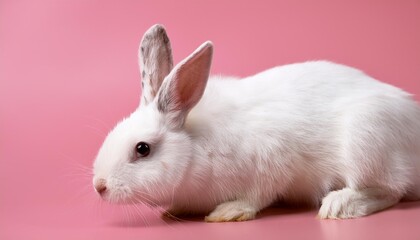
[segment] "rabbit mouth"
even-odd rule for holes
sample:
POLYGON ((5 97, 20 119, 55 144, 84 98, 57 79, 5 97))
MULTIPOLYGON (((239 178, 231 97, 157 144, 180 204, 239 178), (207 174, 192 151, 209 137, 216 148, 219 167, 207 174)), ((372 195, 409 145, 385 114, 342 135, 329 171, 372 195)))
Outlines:
POLYGON ((104 201, 115 204, 126 204, 128 199, 126 195, 122 193, 118 193, 114 191, 108 191, 108 192, 101 195, 101 197, 104 201))
POLYGON ((132 200, 132 195, 133 195, 129 188, 124 186, 113 187, 109 186, 107 189, 99 194, 102 199, 107 202, 115 204, 125 204, 130 203, 134 200, 132 200))
POLYGON ((160 206, 160 205, 157 200, 156 201, 153 197, 146 193, 133 190, 127 187, 120 187, 120 188, 112 190, 109 191, 103 194, 101 194, 102 199, 110 203, 115 204, 122 204, 127 205, 138 204, 142 204, 146 205, 150 207, 155 207, 160 206))

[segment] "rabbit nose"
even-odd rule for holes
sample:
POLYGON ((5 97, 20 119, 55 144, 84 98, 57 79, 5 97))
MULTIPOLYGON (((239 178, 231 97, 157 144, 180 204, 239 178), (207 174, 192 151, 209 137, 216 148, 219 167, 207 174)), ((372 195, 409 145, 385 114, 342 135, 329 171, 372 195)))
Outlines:
POLYGON ((101 178, 96 181, 95 180, 94 186, 95 190, 101 195, 107 190, 106 184, 106 180, 101 178))

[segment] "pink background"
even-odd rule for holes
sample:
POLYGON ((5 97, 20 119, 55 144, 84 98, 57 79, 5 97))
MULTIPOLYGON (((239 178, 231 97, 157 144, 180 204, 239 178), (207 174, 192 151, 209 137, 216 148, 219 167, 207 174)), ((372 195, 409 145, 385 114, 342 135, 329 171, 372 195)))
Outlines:
POLYGON ((394 1, 328 1, 296 0, 278 1, 227 1, 223 0, 203 1, 98 1, 64 1, 0 0, 0 239, 122 239, 135 237, 145 239, 164 237, 168 239, 198 238, 256 238, 291 239, 296 238, 319 239, 375 239, 381 238, 420 239, 420 203, 403 203, 387 211, 362 219, 346 221, 320 221, 315 219, 316 211, 292 210, 277 208, 265 211, 259 220, 244 223, 206 224, 194 219, 178 222, 160 220, 157 212, 140 207, 140 210, 109 206, 101 202, 92 190, 89 169, 106 132, 120 119, 132 111, 138 104, 141 89, 137 61, 137 48, 143 32, 155 23, 164 23, 171 39, 176 63, 186 56, 205 40, 212 40, 215 46, 212 73, 246 76, 273 66, 307 60, 326 59, 357 67, 377 78, 400 87, 414 94, 419 101, 420 86, 420 0, 394 1))

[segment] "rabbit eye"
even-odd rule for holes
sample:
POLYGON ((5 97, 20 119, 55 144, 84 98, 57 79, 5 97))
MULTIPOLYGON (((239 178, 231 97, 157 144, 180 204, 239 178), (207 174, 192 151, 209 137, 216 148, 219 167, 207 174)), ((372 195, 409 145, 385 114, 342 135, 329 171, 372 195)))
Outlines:
POLYGON ((137 142, 135 149, 136 147, 136 154, 138 158, 141 157, 146 157, 150 152, 150 148, 148 144, 144 142, 139 142, 138 144, 137 142))

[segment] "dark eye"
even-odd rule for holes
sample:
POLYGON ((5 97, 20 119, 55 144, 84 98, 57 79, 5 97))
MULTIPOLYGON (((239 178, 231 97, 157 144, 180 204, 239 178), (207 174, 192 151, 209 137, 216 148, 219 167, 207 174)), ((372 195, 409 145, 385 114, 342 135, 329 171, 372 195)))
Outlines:
POLYGON ((137 143, 137 144, 135 148, 136 148, 136 153, 137 157, 146 157, 150 152, 150 148, 148 144, 144 142, 141 142, 137 143))

